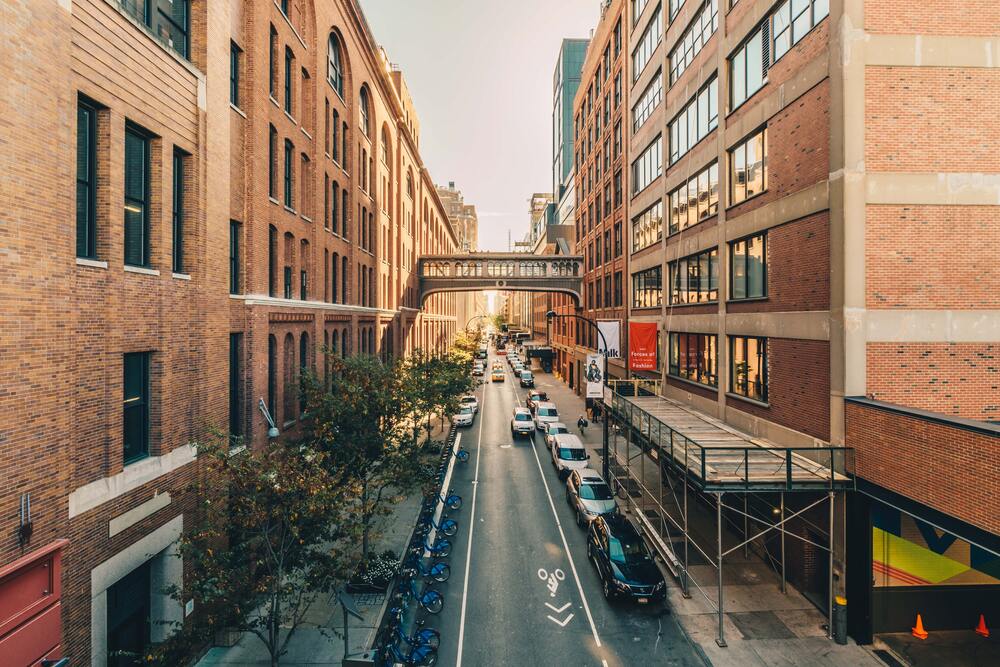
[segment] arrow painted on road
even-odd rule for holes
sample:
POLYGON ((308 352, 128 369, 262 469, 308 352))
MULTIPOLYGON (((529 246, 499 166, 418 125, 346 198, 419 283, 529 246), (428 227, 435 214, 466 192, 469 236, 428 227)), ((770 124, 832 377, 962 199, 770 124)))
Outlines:
POLYGON ((566 610, 565 609, 572 604, 568 602, 560 608, 557 608, 550 604, 546 602, 546 606, 550 608, 554 613, 559 614, 566 610))
POLYGON ((572 612, 565 620, 561 621, 554 618, 550 615, 547 616, 547 618, 561 627, 565 627, 568 623, 574 616, 572 612))

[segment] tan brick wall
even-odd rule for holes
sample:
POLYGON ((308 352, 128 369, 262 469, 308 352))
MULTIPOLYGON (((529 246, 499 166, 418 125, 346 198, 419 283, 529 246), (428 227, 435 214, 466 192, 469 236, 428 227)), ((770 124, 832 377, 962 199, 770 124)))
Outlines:
POLYGON ((995 150, 1000 141, 1000 69, 887 67, 867 67, 865 84, 865 167, 869 171, 914 172, 1000 172, 1000 151, 995 150))
POLYGON ((993 36, 1000 35, 1000 4, 993 0, 927 0, 918 4, 904 0, 869 0, 864 3, 865 13, 865 31, 875 33, 936 35, 962 35, 993 36))
POLYGON ((1000 345, 987 343, 867 343, 867 390, 880 400, 916 408, 976 420, 997 421, 1000 417, 1000 345))
POLYGON ((866 213, 866 302, 868 308, 957 309, 1000 309, 1000 273, 997 269, 996 249, 1000 247, 1000 206, 906 206, 868 205, 866 213))
POLYGON ((867 480, 995 534, 1000 533, 1000 439, 931 421, 848 403, 846 407, 846 445, 854 448, 857 474, 867 480))

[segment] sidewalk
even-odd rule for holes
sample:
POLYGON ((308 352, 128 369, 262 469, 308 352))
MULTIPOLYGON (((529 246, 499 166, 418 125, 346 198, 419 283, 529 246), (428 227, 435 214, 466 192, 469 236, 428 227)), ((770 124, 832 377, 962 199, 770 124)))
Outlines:
MULTIPOLYGON (((725 618, 724 625, 728 647, 722 648, 716 645, 718 617, 712 602, 716 596, 716 587, 703 585, 704 594, 692 586, 691 599, 684 599, 679 583, 671 576, 667 576, 669 606, 693 643, 700 647, 706 659, 716 667, 761 667, 813 665, 832 667, 886 667, 870 650, 851 642, 842 646, 826 638, 826 616, 789 585, 787 595, 780 592, 778 578, 766 564, 754 557, 744 560, 735 553, 727 562, 724 572, 725 618)), ((584 412, 584 400, 573 393, 564 382, 547 373, 535 371, 536 387, 546 392, 558 408, 562 421, 576 434, 576 419, 584 412)), ((591 423, 582 439, 592 456, 592 467, 600 469, 603 424, 591 423)), ((715 581, 715 567, 704 564, 689 566, 692 577, 700 582, 715 581)), ((715 532, 714 524, 702 528, 715 532)))
MULTIPOLYGON (((317 600, 310 609, 305 622, 299 627, 280 663, 284 667, 326 666, 341 665, 344 657, 343 611, 335 593, 317 600)), ((421 494, 418 490, 395 507, 393 513, 383 518, 379 525, 381 536, 372 547, 373 551, 391 550, 399 554, 406 548, 422 503, 421 494)), ((195 667, 235 666, 244 667, 271 666, 266 647, 256 636, 248 632, 232 647, 212 647, 195 667)), ((352 657, 361 655, 371 644, 386 601, 385 594, 355 596, 356 607, 362 616, 360 620, 348 614, 348 652, 352 657)), ((435 426, 432 438, 442 439, 447 436, 447 423, 435 426)))

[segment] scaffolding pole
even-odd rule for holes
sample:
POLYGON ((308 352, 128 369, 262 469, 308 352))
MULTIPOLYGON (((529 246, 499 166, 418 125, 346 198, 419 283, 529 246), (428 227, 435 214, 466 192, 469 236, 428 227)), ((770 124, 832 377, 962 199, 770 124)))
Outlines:
POLYGON ((718 635, 716 642, 719 647, 727 647, 724 635, 724 612, 723 589, 723 554, 722 531, 722 492, 717 493, 717 564, 718 608, 718 635))
POLYGON ((786 562, 785 539, 785 531, 784 527, 785 517, 785 493, 782 491, 780 495, 780 520, 782 527, 780 538, 781 558, 781 592, 787 595, 786 584, 786 562))
MULTIPOLYGON (((689 589, 689 576, 688 572, 689 562, 689 534, 688 511, 688 490, 687 477, 688 473, 686 468, 682 479, 682 483, 684 488, 683 502, 684 536, 684 564, 682 582, 683 597, 690 599, 691 595, 689 589)), ((685 443, 685 461, 687 454, 685 443)))
POLYGON ((828 631, 827 635, 828 639, 833 639, 834 587, 834 503, 835 495, 833 491, 829 491, 829 515, 828 552, 828 575, 829 579, 828 598, 828 631))

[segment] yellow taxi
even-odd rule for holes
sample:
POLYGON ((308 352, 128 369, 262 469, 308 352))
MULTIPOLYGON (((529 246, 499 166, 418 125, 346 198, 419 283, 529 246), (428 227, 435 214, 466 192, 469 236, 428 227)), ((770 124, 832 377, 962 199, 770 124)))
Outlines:
POLYGON ((493 368, 491 375, 491 382, 503 382, 505 378, 505 371, 501 368, 493 368))

